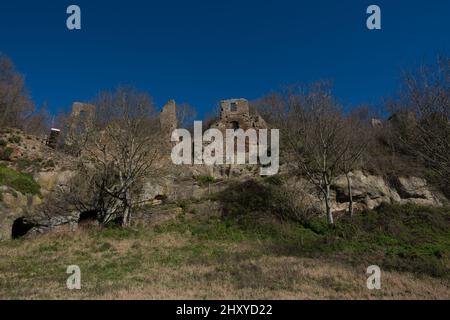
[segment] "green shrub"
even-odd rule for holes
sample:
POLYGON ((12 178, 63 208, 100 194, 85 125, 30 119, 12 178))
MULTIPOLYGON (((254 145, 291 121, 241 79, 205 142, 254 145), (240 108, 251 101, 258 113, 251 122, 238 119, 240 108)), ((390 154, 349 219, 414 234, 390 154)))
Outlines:
POLYGON ((9 137, 8 141, 11 143, 19 144, 21 141, 21 137, 19 136, 14 135, 10 137, 9 137))
POLYGON ((2 160, 9 161, 13 152, 13 149, 9 147, 7 147, 0 151, 0 160, 2 160))
POLYGON ((265 183, 253 180, 249 180, 242 183, 237 183, 232 185, 225 190, 219 193, 216 198, 222 205, 225 215, 234 216, 246 215, 252 213, 263 213, 284 220, 301 220, 306 211, 300 204, 293 201, 291 192, 282 186, 265 183))
POLYGON ((0 140, 0 147, 4 147, 8 144, 7 143, 5 140, 1 139, 0 140))
POLYGON ((50 159, 43 165, 46 167, 55 167, 55 162, 51 159, 50 159))
POLYGON ((40 187, 30 174, 23 173, 19 173, 12 169, 0 165, 0 185, 6 185, 24 194, 29 194, 36 195, 40 193, 40 187))
POLYGON ((203 185, 207 185, 211 183, 213 183, 217 180, 214 177, 205 175, 199 175, 201 176, 196 176, 195 179, 199 184, 200 185, 205 186, 203 185))
POLYGON ((377 264, 384 270, 391 270, 421 274, 450 279, 450 209, 408 205, 383 205, 375 210, 368 210, 351 218, 347 215, 336 216, 336 224, 334 228, 329 227, 325 216, 319 215, 304 218, 298 221, 274 219, 278 214, 267 214, 271 210, 279 210, 271 205, 273 197, 269 189, 264 189, 261 185, 254 182, 247 183, 226 191, 218 197, 225 209, 225 215, 221 218, 192 220, 179 218, 177 222, 172 222, 156 230, 160 232, 178 232, 182 234, 188 232, 199 239, 232 241, 237 242, 247 239, 256 239, 264 242, 268 254, 289 255, 331 259, 361 267, 366 267, 371 264, 377 264))
POLYGON ((20 159, 15 163, 20 170, 28 168, 32 166, 33 166, 34 162, 29 159, 24 158, 20 159))
POLYGON ((277 185, 278 186, 283 185, 284 181, 284 177, 283 177, 279 175, 270 175, 272 176, 267 176, 265 179, 266 182, 273 185, 277 185))
POLYGON ((1 131, 1 133, 10 134, 13 132, 11 128, 3 128, 5 129, 1 129, 0 133, 1 131))
POLYGON ((178 201, 177 200, 177 205, 181 208, 182 208, 183 213, 186 213, 188 211, 189 207, 190 201, 186 199, 182 199, 178 201))
POLYGON ((378 265, 382 268, 430 275, 440 277, 450 277, 450 267, 448 263, 450 259, 450 209, 436 208, 413 205, 383 205, 377 209, 366 211, 351 218, 346 215, 336 218, 336 228, 327 228, 324 219, 322 224, 319 219, 313 219, 304 223, 305 227, 310 229, 320 236, 318 241, 307 243, 303 249, 314 255, 326 254, 328 256, 333 255, 348 262, 359 264, 365 264, 372 263, 375 256, 378 265))
POLYGON ((17 190, 23 194, 33 194, 31 195, 39 194, 40 190, 40 187, 34 180, 24 176, 20 176, 10 182, 10 186, 17 190))

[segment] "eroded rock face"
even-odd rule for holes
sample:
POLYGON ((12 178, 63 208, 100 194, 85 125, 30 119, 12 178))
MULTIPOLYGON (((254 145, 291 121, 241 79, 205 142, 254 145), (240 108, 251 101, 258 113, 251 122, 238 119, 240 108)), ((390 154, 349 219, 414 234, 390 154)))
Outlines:
MULTIPOLYGON (((411 203, 420 205, 441 206, 445 200, 444 196, 440 194, 429 186, 425 179, 414 177, 401 177, 396 179, 395 183, 388 183, 383 177, 366 174, 361 171, 356 171, 351 175, 353 200, 360 207, 369 209, 373 209, 384 203, 398 203, 402 204, 411 203)), ((338 205, 349 201, 349 196, 347 182, 345 176, 340 176, 333 185, 333 189, 336 193, 336 204, 338 205)))
POLYGON ((442 206, 446 198, 438 191, 433 189, 433 187, 429 185, 425 179, 414 177, 405 178, 405 177, 398 178, 397 190, 402 199, 401 198, 401 203, 413 203, 421 205, 438 206, 442 206))
POLYGON ((12 228, 14 221, 23 215, 23 211, 20 207, 15 209, 6 207, 1 204, 0 205, 0 241, 7 240, 11 239, 12 235, 12 228))
POLYGON ((55 212, 55 216, 49 217, 42 214, 39 209, 43 202, 43 198, 53 191, 58 187, 65 185, 73 175, 74 171, 48 171, 35 174, 35 180, 40 186, 41 195, 25 195, 6 186, 0 186, 1 195, 0 208, 0 240, 6 240, 11 239, 14 222, 21 218, 27 221, 34 226, 30 232, 40 233, 54 228, 60 225, 64 225, 70 223, 76 223, 78 217, 70 213, 60 212, 55 212))
POLYGON ((56 215, 52 217, 35 217, 31 221, 35 223, 35 225, 27 234, 27 236, 32 236, 36 234, 40 234, 45 233, 51 231, 59 230, 64 231, 74 231, 77 227, 80 215, 80 212, 72 212, 67 214, 61 215, 56 215))
MULTIPOLYGON (((400 201, 400 197, 396 191, 391 189, 383 178, 379 176, 367 175, 360 171, 355 171, 355 173, 351 175, 353 201, 359 203, 364 203, 368 209, 372 209, 378 206, 382 203, 391 203, 400 201)), ((346 177, 341 175, 335 182, 332 188, 336 193, 336 203, 347 203, 349 200, 349 195, 346 177)))
POLYGON ((167 194, 167 187, 158 182, 152 183, 154 182, 146 182, 142 190, 142 194, 141 196, 143 201, 149 201, 149 202, 154 199, 159 195, 163 195, 167 194))
POLYGON ((12 233, 12 228, 15 221, 20 218, 29 216, 33 211, 34 206, 40 204, 42 200, 38 196, 24 195, 10 188, 5 186, 1 186, 1 193, 2 201, 0 201, 0 240, 6 240, 11 239, 12 233))

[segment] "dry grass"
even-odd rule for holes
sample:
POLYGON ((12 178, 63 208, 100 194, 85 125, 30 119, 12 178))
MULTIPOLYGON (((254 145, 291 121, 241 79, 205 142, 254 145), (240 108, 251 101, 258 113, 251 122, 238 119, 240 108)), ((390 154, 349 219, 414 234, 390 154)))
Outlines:
POLYGON ((17 240, 0 244, 0 298, 5 299, 450 299, 450 285, 448 280, 403 273, 382 271, 382 289, 371 291, 366 288, 365 268, 346 265, 327 260, 281 255, 268 251, 265 242, 257 240, 223 241, 199 239, 188 232, 157 232, 145 229, 134 232, 80 231, 68 234, 51 234, 28 240, 17 240), (82 290, 70 290, 66 289, 66 280, 69 275, 65 273, 67 266, 74 264, 81 267, 82 290))

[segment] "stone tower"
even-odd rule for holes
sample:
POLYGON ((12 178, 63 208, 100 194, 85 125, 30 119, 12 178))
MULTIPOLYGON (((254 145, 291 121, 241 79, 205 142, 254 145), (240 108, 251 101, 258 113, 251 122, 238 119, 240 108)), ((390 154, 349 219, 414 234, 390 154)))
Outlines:
POLYGON ((174 100, 169 100, 162 109, 160 116, 160 123, 162 138, 164 143, 170 145, 171 143, 171 137, 172 133, 177 127, 176 104, 174 100))
POLYGON ((241 98, 239 99, 232 99, 222 100, 220 103, 220 119, 215 123, 211 127, 219 129, 223 131, 227 129, 241 129, 246 130, 250 128, 258 129, 262 129, 267 128, 265 121, 258 115, 251 115, 250 113, 248 100, 241 98))

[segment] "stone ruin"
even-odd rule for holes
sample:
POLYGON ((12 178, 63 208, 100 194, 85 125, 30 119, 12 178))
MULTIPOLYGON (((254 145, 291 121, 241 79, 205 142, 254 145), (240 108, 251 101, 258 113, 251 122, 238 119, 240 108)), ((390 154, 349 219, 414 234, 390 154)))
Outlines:
POLYGON ((60 133, 60 129, 55 128, 51 128, 50 133, 46 142, 47 146, 48 146, 53 149, 56 149, 57 145, 58 145, 60 133))
MULTIPOLYGON (((68 131, 76 130, 77 123, 80 121, 89 121, 84 124, 88 125, 93 118, 95 114, 96 108, 94 105, 85 103, 78 102, 74 102, 72 106, 71 115, 71 119, 79 120, 72 122, 72 126, 68 131)), ((53 149, 56 149, 58 144, 61 132, 60 128, 54 128, 52 127, 49 135, 46 139, 46 145, 53 149)), ((71 141, 71 137, 70 131, 68 135, 67 135, 65 143, 68 145, 74 144, 74 141, 71 141)))
MULTIPOLYGON (((209 127, 216 128, 223 131, 227 129, 241 129, 246 130, 250 128, 259 129, 266 129, 267 125, 263 118, 258 115, 251 115, 250 113, 248 100, 242 98, 238 99, 227 99, 220 102, 220 118, 209 127)), ((176 103, 174 100, 169 100, 164 106, 160 113, 160 125, 163 137, 169 141, 173 130, 177 128, 178 124, 177 118, 176 103)), ((95 105, 79 102, 74 102, 72 106, 71 117, 81 119, 92 119, 96 111, 95 105)))
MULTIPOLYGON (((258 115, 250 113, 249 103, 246 99, 241 98, 237 99, 228 99, 220 101, 220 117, 208 127, 221 130, 225 136, 226 129, 243 129, 244 131, 251 128, 256 129, 267 129, 268 127, 266 123, 262 117, 258 115)), ((161 133, 160 134, 161 147, 167 150, 172 148, 174 144, 171 140, 172 131, 178 128, 177 110, 175 101, 171 98, 163 107, 159 115, 159 120, 161 133)), ((75 121, 72 122, 72 128, 69 128, 69 134, 65 137, 65 142, 69 147, 76 141, 72 141, 70 131, 76 131, 80 129, 85 130, 93 119, 96 111, 96 106, 91 104, 79 102, 74 102, 72 106, 71 116, 75 121), (83 122, 80 128, 77 127, 83 122)), ((246 148, 248 151, 248 143, 246 148)), ((170 152, 166 153, 170 156, 170 152)))
POLYGON ((263 129, 267 128, 266 122, 258 115, 251 115, 250 113, 248 100, 242 98, 238 99, 232 99, 222 100, 220 103, 220 116, 219 120, 211 125, 211 128, 216 128, 224 132, 227 129, 241 129, 246 130, 250 128, 259 129, 263 129))
POLYGON ((170 146, 171 142, 171 136, 172 132, 176 129, 178 124, 177 120, 176 109, 176 104, 174 100, 169 100, 164 106, 161 111, 160 116, 160 125, 162 136, 163 142, 165 146, 170 146))
POLYGON ((72 106, 71 116, 73 117, 84 118, 93 118, 95 114, 96 110, 96 109, 95 105, 84 103, 78 102, 74 102, 72 106))
POLYGON ((72 108, 70 116, 72 121, 68 131, 65 136, 65 144, 68 146, 76 145, 77 141, 74 138, 73 133, 78 131, 82 128, 81 130, 85 130, 89 128, 93 124, 93 120, 95 115, 96 109, 95 105, 79 102, 75 102, 72 104, 72 108))
MULTIPOLYGON (((262 117, 258 115, 254 115, 250 114, 249 104, 246 99, 241 98, 239 99, 232 99, 222 100, 220 103, 220 115, 219 119, 211 124, 209 128, 215 128, 221 130, 224 134, 226 129, 241 129, 246 130, 251 128, 256 129, 267 129, 268 127, 266 123, 262 117)), ((178 123, 176 109, 176 104, 174 100, 169 100, 162 109, 160 115, 160 123, 162 134, 166 139, 164 140, 170 141, 172 131, 177 128, 178 123)))
POLYGON ((397 128, 410 128, 414 127, 417 123, 416 116, 414 112, 406 111, 397 111, 392 114, 384 121, 378 118, 373 118, 369 121, 373 129, 380 129, 392 127, 397 128))
POLYGON ((376 129, 383 128, 383 123, 381 119, 376 118, 372 118, 370 122, 372 128, 376 129))
MULTIPOLYGON (((239 98, 241 99, 228 99, 220 101, 220 117, 208 127, 202 128, 205 130, 211 128, 219 129, 223 134, 225 139, 227 129, 240 129, 244 130, 253 129, 257 130, 269 128, 261 116, 252 114, 250 113, 249 102, 245 99, 239 98)), ((171 140, 172 131, 178 128, 176 104, 174 100, 169 100, 161 110, 160 115, 161 141, 162 139, 161 147, 170 150, 174 144, 171 140)), ((229 175, 230 170, 235 167, 240 167, 237 165, 226 165, 214 166, 210 168, 203 164, 198 170, 201 168, 207 169, 209 175, 213 175, 213 171, 217 170, 221 172, 220 175, 229 175)), ((246 154, 250 148, 250 140, 246 140, 246 154)), ((170 158, 170 152, 167 152, 167 157, 170 158)), ((165 160, 171 162, 169 158, 165 160)), ((194 165, 194 171, 196 166, 194 165)))

